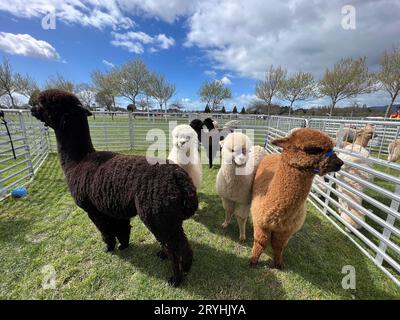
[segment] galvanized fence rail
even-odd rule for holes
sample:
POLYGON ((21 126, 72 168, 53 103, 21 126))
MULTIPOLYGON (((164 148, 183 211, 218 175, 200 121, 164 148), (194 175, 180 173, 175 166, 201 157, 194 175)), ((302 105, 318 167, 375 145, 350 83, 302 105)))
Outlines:
MULTIPOLYGON (((211 117, 218 122, 218 127, 222 128, 226 122, 239 119, 239 129, 253 129, 255 144, 264 145, 268 152, 280 152, 277 148, 270 143, 273 139, 287 135, 292 129, 306 127, 322 130, 336 140, 336 150, 346 164, 339 174, 330 174, 324 178, 316 177, 308 200, 316 209, 344 234, 368 257, 395 282, 400 286, 400 216, 399 212, 400 194, 400 164, 387 161, 389 143, 400 138, 400 122, 371 119, 306 118, 298 117, 230 114, 209 114, 181 113, 173 114, 137 112, 133 113, 111 112, 95 112, 93 117, 88 117, 93 143, 97 150, 145 150, 163 134, 168 144, 170 132, 176 124, 189 123, 192 119, 211 117), (352 137, 347 146, 341 141, 350 129, 359 130, 368 125, 374 126, 374 133, 362 153, 352 137)), ((12 150, 4 126, 0 125, 0 200, 8 196, 13 188, 29 183, 49 152, 56 152, 56 143, 53 130, 46 128, 26 111, 5 110, 17 158, 13 159, 12 150)))
POLYGON ((11 135, 11 142, 4 125, 0 125, 0 201, 8 196, 15 187, 28 184, 32 180, 34 175, 46 158, 49 151, 49 146, 46 128, 39 122, 30 115, 30 113, 23 111, 11 111, 7 110, 5 118, 11 135))

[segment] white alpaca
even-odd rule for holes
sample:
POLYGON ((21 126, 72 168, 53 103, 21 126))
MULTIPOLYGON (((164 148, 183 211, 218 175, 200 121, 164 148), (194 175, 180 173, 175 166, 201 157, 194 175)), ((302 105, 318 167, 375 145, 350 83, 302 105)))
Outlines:
MULTIPOLYGON (((343 149, 351 152, 360 154, 364 157, 368 157, 369 151, 365 148, 374 135, 374 126, 367 125, 366 127, 361 129, 357 132, 354 144, 348 144, 343 149)), ((344 164, 341 170, 346 172, 363 180, 369 181, 369 174, 363 170, 344 164)), ((339 203, 346 209, 351 212, 354 216, 358 217, 361 221, 365 221, 365 215, 350 204, 345 200, 339 197, 339 203)), ((340 158, 349 162, 361 165, 369 168, 369 163, 361 158, 347 154, 340 154, 340 158)), ((337 174, 337 178, 359 191, 363 192, 364 186, 350 178, 344 176, 338 172, 337 174)), ((362 205, 362 199, 353 193, 340 186, 337 186, 337 190, 351 199, 357 204, 362 205)), ((341 217, 350 224, 357 229, 361 229, 361 226, 343 211, 339 210, 341 217)))
POLYGON ((230 223, 232 216, 235 215, 238 223, 241 241, 246 240, 245 230, 246 222, 250 211, 251 195, 253 182, 257 166, 267 153, 265 149, 259 146, 253 146, 251 140, 244 134, 237 132, 229 134, 224 140, 219 143, 222 145, 222 163, 216 179, 216 190, 221 198, 225 212, 225 220, 221 227, 226 228, 230 223))
POLYGON ((400 160, 400 139, 396 139, 389 144, 388 149, 388 153, 389 153, 388 157, 388 161, 391 162, 395 162, 399 160, 400 160))
POLYGON ((177 164, 181 167, 188 173, 191 178, 196 189, 198 189, 201 183, 202 179, 202 167, 199 154, 198 147, 198 140, 196 132, 188 125, 177 125, 172 132, 172 140, 173 138, 172 148, 168 157, 169 160, 177 164))

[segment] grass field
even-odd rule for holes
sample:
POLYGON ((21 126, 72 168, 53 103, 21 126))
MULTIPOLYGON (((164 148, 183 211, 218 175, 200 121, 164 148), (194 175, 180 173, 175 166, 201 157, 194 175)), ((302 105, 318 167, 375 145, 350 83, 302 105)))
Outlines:
POLYGON ((69 194, 56 155, 51 154, 28 189, 28 197, 18 200, 9 198, 0 203, 0 258, 0 299, 237 299, 400 299, 400 289, 393 283, 326 220, 310 207, 304 227, 290 242, 285 252, 286 270, 279 271, 268 268, 271 257, 269 250, 262 256, 260 266, 251 270, 248 265, 252 242, 252 228, 250 222, 247 229, 248 239, 244 244, 238 243, 238 230, 235 222, 226 231, 220 228, 223 218, 223 210, 219 197, 215 194, 214 182, 218 169, 204 168, 204 181, 199 192, 200 208, 193 218, 185 222, 184 226, 194 251, 194 261, 192 270, 180 288, 171 288, 166 280, 171 274, 170 263, 159 259, 156 255, 159 247, 154 238, 137 217, 133 219, 130 248, 125 251, 111 254, 103 252, 103 244, 97 231, 84 212, 75 205, 69 194), (356 271, 356 290, 343 290, 341 284, 343 275, 341 271, 344 265, 353 265, 356 271), (48 270, 54 270, 55 285, 53 289, 43 289, 52 273, 48 270))

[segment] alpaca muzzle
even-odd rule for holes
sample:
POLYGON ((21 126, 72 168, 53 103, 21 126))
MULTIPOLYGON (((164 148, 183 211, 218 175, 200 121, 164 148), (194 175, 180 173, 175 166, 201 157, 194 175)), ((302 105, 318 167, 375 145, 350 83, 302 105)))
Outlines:
POLYGON ((39 106, 35 106, 31 108, 31 115, 33 116, 39 120, 43 122, 44 122, 44 120, 42 114, 41 107, 39 106))
POLYGON ((313 172, 322 176, 330 172, 335 172, 339 171, 344 163, 343 162, 336 154, 332 149, 329 149, 324 155, 320 162, 318 167, 313 169, 313 172))

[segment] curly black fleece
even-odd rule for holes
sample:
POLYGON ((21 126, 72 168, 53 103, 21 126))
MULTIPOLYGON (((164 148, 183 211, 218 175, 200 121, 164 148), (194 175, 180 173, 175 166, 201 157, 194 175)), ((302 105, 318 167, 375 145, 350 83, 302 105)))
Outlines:
POLYGON ((130 218, 138 215, 143 222, 162 245, 161 257, 169 257, 173 263, 174 275, 170 280, 173 285, 178 285, 183 279, 183 272, 189 272, 192 262, 192 251, 182 227, 182 222, 194 214, 198 207, 198 202, 196 190, 189 175, 180 166, 173 164, 150 164, 145 157, 118 154, 111 152, 97 152, 92 145, 87 118, 89 112, 81 107, 79 100, 71 94, 60 90, 48 90, 41 93, 39 97, 40 105, 32 108, 32 114, 55 130, 61 164, 66 177, 69 189, 77 205, 86 211, 93 222, 101 233, 108 250, 114 250, 117 238, 120 243, 120 249, 125 249, 129 245, 130 227, 130 218))

